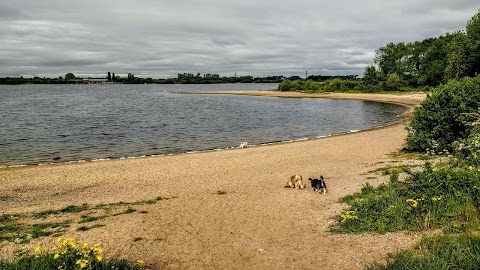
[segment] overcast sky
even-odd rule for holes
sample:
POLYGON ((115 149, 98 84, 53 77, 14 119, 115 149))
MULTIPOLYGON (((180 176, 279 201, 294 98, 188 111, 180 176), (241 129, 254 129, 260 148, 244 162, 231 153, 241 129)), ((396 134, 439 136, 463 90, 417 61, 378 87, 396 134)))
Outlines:
POLYGON ((337 0, 333 1, 315 0, 243 0, 239 1, 223 0, 95 0, 72 1, 64 0, 21 0, 9 1, 1 0, 0 6, 0 76, 37 76, 56 77, 71 72, 78 76, 103 76, 109 71, 118 74, 132 73, 138 76, 160 78, 174 76, 178 73, 217 73, 223 76, 244 75, 262 76, 271 75, 304 75, 306 70, 312 75, 362 74, 366 65, 373 63, 375 50, 389 42, 421 40, 464 29, 466 23, 480 8, 479 0, 404 0, 396 1, 374 0, 337 0))

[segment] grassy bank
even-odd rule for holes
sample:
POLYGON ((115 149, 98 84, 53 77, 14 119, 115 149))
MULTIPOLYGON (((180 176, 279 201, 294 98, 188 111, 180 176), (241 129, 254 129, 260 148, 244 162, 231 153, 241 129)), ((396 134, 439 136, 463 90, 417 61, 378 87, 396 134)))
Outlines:
POLYGON ((377 187, 366 184, 358 193, 344 197, 342 201, 349 205, 337 219, 338 223, 331 227, 333 231, 341 233, 354 233, 371 232, 380 233, 400 231, 422 231, 427 233, 440 232, 440 235, 424 238, 416 249, 401 252, 393 256, 386 265, 378 264, 372 265, 367 269, 479 269, 480 261, 480 132, 480 96, 477 91, 480 87, 480 77, 452 81, 431 91, 433 92, 415 111, 409 127, 409 132, 406 142, 406 150, 414 151, 433 156, 443 155, 448 157, 446 162, 435 165, 426 162, 423 169, 414 173, 410 170, 395 170, 390 175, 390 181, 377 187), (399 175, 402 171, 409 174, 405 181, 399 181, 399 175))

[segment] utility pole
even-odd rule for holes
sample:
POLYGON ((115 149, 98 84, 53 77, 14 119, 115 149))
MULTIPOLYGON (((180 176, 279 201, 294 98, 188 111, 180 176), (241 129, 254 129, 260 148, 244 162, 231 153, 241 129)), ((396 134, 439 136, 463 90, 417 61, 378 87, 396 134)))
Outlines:
POLYGON ((305 75, 306 73, 305 78, 306 80, 308 77, 308 70, 306 70, 305 75))

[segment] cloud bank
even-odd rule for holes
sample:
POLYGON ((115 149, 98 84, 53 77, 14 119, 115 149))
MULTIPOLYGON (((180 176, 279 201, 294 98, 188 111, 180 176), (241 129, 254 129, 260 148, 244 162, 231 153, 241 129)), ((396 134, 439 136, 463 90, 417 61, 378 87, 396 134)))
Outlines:
POLYGON ((158 78, 175 77, 177 73, 217 73, 223 76, 242 75, 265 76, 269 75, 304 76, 306 70, 311 74, 332 75, 363 74, 365 66, 372 63, 376 49, 390 42, 421 40, 464 29, 467 21, 477 12, 478 2, 471 0, 407 0, 401 1, 367 0, 363 1, 349 0, 326 1, 304 0, 291 1, 253 0, 234 1, 216 0, 193 1, 141 0, 136 1, 118 0, 86 1, 42 0, 18 0, 0 4, 0 76, 34 76, 59 77, 70 71, 78 76, 103 76, 109 71, 118 74, 132 73, 138 76, 158 78))

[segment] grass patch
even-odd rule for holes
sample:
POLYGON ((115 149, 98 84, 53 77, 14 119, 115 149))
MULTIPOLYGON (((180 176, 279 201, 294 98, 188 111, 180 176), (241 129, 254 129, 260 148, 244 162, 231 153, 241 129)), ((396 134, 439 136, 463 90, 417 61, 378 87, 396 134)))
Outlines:
POLYGON ((28 242, 30 239, 47 236, 64 232, 66 228, 70 227, 71 221, 67 220, 62 222, 57 222, 39 223, 29 224, 13 221, 10 222, 1 226, 0 227, 0 240, 14 241, 15 243, 19 243, 28 242))
POLYGON ((403 173, 412 174, 412 172, 411 168, 417 166, 412 166, 402 165, 400 166, 392 166, 379 168, 368 173, 375 173, 379 172, 383 175, 392 175, 399 174, 403 173))
POLYGON ((86 215, 82 216, 82 218, 83 219, 78 222, 79 224, 91 222, 103 219, 109 217, 108 215, 105 215, 93 217, 91 216, 86 215))
MULTIPOLYGON (((136 205, 151 205, 163 200, 167 200, 171 198, 156 197, 150 200, 146 200, 129 203, 123 202, 108 204, 101 204, 93 206, 88 204, 67 206, 63 208, 25 214, 4 214, 0 215, 0 241, 13 241, 16 243, 22 243, 34 238, 49 236, 60 236, 64 234, 66 229, 70 227, 72 223, 84 224, 123 214, 128 214, 136 212, 131 206, 136 205), (84 214, 80 216, 80 220, 74 218, 70 215, 92 210, 105 210, 106 214, 95 216, 90 216, 90 214, 84 214), (38 219, 46 219, 53 216, 58 220, 64 215, 68 215, 69 220, 58 222, 38 222, 38 219), (113 210, 120 208, 126 209, 116 214, 108 214, 113 210)), ((92 226, 82 226, 76 229, 79 231, 83 231, 104 226, 104 225, 97 224, 92 226)), ((147 213, 147 211, 141 211, 141 213, 147 213)))
POLYGON ((480 216, 479 212, 480 204, 480 172, 466 168, 462 169, 434 170, 428 163, 422 171, 414 174, 405 182, 398 181, 398 174, 392 174, 389 183, 380 185, 376 189, 367 183, 360 192, 341 199, 350 206, 337 218, 338 222, 332 229, 333 231, 347 233, 376 232, 380 233, 405 230, 412 231, 419 231, 439 228, 453 232, 462 232, 480 229, 480 216))
POLYGON ((71 205, 61 209, 57 210, 48 210, 37 213, 33 215, 36 218, 45 218, 49 216, 50 215, 55 215, 69 213, 77 213, 85 211, 90 209, 91 208, 87 205, 86 204, 79 206, 71 205))
POLYGON ((111 215, 113 216, 117 216, 125 214, 130 214, 135 212, 138 211, 130 207, 128 207, 125 211, 111 215))
POLYGON ((89 231, 87 230, 98 228, 106 226, 103 224, 94 224, 96 225, 88 226, 82 226, 78 228, 77 227, 77 231, 89 231))
POLYGON ((427 237, 423 239, 417 249, 411 250, 403 251, 393 256, 386 265, 376 264, 367 267, 368 270, 393 270, 416 269, 441 270, 446 269, 479 269, 480 263, 480 237, 477 235, 461 235, 457 236, 439 236, 427 237))

